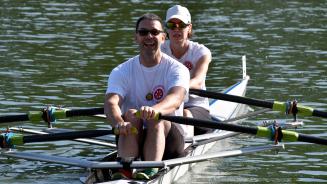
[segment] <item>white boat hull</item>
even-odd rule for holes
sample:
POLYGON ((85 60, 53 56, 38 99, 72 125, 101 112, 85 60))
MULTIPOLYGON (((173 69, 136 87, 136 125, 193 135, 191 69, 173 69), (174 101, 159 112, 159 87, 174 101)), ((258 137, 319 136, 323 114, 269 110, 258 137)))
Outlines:
MULTIPOLYGON (((165 168, 160 171, 157 177, 152 180, 148 181, 128 180, 123 179, 121 180, 116 180, 101 182, 99 183, 105 184, 109 184, 133 183, 137 184, 144 183, 153 183, 168 184, 176 181, 186 173, 194 164, 183 164, 183 165, 172 167, 174 168, 165 168)), ((213 118, 219 123, 218 121, 222 121, 236 117, 238 115, 245 110, 244 108, 245 106, 241 104, 226 101, 218 100, 214 100, 210 102, 210 112, 213 118)), ((242 81, 239 82, 224 91, 224 93, 241 96, 245 95, 247 85, 249 78, 248 76, 245 76, 242 81)), ((202 155, 205 153, 217 143, 217 141, 213 142, 198 146, 189 153, 188 156, 202 155)), ((94 183, 97 181, 95 175, 92 170, 86 177, 81 178, 81 182, 89 184, 90 183, 94 183)), ((215 132, 222 136, 227 135, 233 135, 236 133, 220 130, 216 130, 215 132)))

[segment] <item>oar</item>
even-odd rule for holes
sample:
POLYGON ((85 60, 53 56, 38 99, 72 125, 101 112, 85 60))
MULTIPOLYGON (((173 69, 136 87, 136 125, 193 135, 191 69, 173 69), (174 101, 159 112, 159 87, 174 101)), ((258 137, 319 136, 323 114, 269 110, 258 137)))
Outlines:
MULTIPOLYGON (((272 102, 244 97, 221 93, 207 91, 203 90, 195 89, 190 89, 190 93, 193 94, 204 97, 206 97, 214 99, 218 99, 233 102, 262 107, 271 109, 275 111, 286 112, 288 109, 288 104, 285 102, 274 101, 272 102)), ((304 106, 297 104, 296 107, 298 112, 296 113, 306 116, 315 116, 320 117, 327 118, 327 112, 317 110, 310 107, 304 106)))
POLYGON ((258 127, 250 127, 224 123, 206 120, 203 120, 190 118, 178 116, 166 116, 159 114, 157 116, 158 119, 162 119, 182 124, 210 128, 244 133, 256 135, 261 137, 265 137, 272 138, 277 135, 280 142, 281 140, 288 141, 299 141, 318 144, 327 145, 327 139, 312 136, 298 133, 296 132, 284 130, 276 131, 275 132, 272 128, 256 126, 258 127))
MULTIPOLYGON (((0 147, 12 147, 16 145, 22 145, 26 143, 39 142, 55 141, 66 140, 72 140, 80 138, 86 138, 97 137, 105 135, 112 134, 118 135, 119 133, 119 129, 114 128, 116 129, 110 130, 92 130, 76 131, 66 132, 54 133, 38 135, 23 136, 22 134, 18 134, 10 132, 0 134, 0 147)), ((136 127, 131 127, 131 133, 134 134, 138 134, 138 131, 136 127)))
POLYGON ((50 108, 50 110, 45 109, 42 111, 31 111, 25 114, 9 115, 4 116, 0 116, 0 123, 14 122, 19 121, 36 121, 47 120, 47 119, 51 121, 55 120, 57 118, 63 118, 77 116, 90 116, 104 113, 104 108, 97 108, 77 109, 66 109, 50 108))
POLYGON ((0 135, 0 145, 2 148, 5 147, 12 147, 15 145, 22 145, 26 143, 41 142, 55 141, 68 140, 72 140, 80 138, 86 138, 97 137, 115 133, 117 133, 116 131, 112 130, 86 130, 84 131, 73 131, 69 132, 53 133, 49 134, 37 135, 24 136, 21 134, 17 134, 10 132, 8 133, 4 133, 0 135))
MULTIPOLYGON (((26 133, 41 135, 45 134, 58 133, 65 132, 69 132, 72 130, 67 129, 53 128, 41 130, 39 130, 17 127, 10 127, 9 130, 12 131, 26 133)), ((116 148, 115 139, 114 137, 108 137, 108 139, 104 140, 100 140, 89 138, 82 138, 74 139, 74 141, 96 145, 104 146, 112 148, 116 148)))

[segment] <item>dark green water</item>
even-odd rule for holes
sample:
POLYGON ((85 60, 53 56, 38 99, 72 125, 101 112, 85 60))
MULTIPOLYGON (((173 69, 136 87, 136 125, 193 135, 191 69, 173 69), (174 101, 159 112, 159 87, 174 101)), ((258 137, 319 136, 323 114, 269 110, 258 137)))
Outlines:
MULTIPOLYGON (((137 53, 137 47, 133 39, 135 20, 144 13, 152 12, 164 17, 166 9, 176 3, 169 1, 111 1, 29 1, 1 0, 0 15, 0 114, 26 112, 30 110, 38 110, 49 104, 71 107, 97 107, 102 105, 106 86, 107 77, 112 68, 137 53)), ((300 103, 325 111, 327 107, 327 1, 281 1, 277 0, 257 1, 223 0, 214 1, 185 1, 184 5, 188 7, 192 15, 194 34, 193 40, 203 43, 212 50, 213 58, 207 79, 207 85, 210 90, 221 90, 239 80, 241 76, 241 55, 247 55, 248 74, 251 78, 246 96, 253 98, 284 101, 296 98, 300 103)), ((276 155, 271 152, 217 160, 200 164, 177 183, 239 183, 243 182, 272 183, 300 183, 327 182, 327 146, 297 143, 286 143, 286 149, 276 155)), ((14 159, 10 159, 0 156, 0 183, 77 183, 84 170, 79 168, 14 159)), ((26 145, 17 149, 38 153, 79 158, 99 158, 110 150, 103 147, 67 141, 49 144, 39 143, 26 145)), ((58 121, 56 126, 61 128, 84 129, 106 128, 107 124, 101 120, 89 118, 75 118, 58 121)), ((326 137, 327 121, 322 118, 299 116, 305 122, 305 126, 297 131, 302 133, 326 137)), ((270 144, 267 140, 243 135, 227 141, 225 149, 270 144)), ((249 120, 291 118, 278 113, 268 113, 249 120)), ((11 125, 37 129, 43 128, 47 125, 24 122, 11 125)), ((1 128, 8 126, 3 124, 1 128)))

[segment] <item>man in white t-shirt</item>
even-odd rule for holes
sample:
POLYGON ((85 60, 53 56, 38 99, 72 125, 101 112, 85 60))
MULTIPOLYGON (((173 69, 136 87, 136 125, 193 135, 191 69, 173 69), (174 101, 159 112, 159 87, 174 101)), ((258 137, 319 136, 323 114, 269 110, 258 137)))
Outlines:
MULTIPOLYGON (((190 77, 187 68, 167 55, 161 52, 160 46, 165 40, 165 36, 161 19, 157 15, 151 14, 146 14, 139 18, 136 24, 136 31, 135 38, 140 50, 140 54, 134 57, 114 68, 109 76, 105 102, 105 112, 112 127, 119 129, 118 144, 118 157, 124 158, 128 157, 141 158, 147 161, 158 161, 175 157, 184 156, 184 138, 188 133, 184 126, 163 120, 155 120, 155 114, 160 113, 164 115, 170 115, 183 116, 183 102, 187 97, 190 77), (138 110, 140 113, 140 119, 135 114, 138 110), (136 128, 138 133, 131 131, 136 128)), ((148 179, 156 173, 158 169, 153 168, 132 174, 129 170, 121 170, 113 175, 115 179, 133 177, 139 179, 148 179)))
MULTIPOLYGON (((211 53, 209 49, 205 46, 196 42, 191 41, 192 31, 191 16, 187 8, 179 5, 175 5, 168 9, 166 15, 166 19, 165 23, 167 30, 169 38, 161 47, 162 51, 185 65, 189 70, 191 76, 190 85, 190 89, 199 89, 206 90, 205 80, 209 65, 211 61, 211 53)), ((208 98, 206 98, 190 94, 189 100, 184 106, 184 116, 191 117, 198 119, 207 120, 211 120, 209 109, 209 103, 208 98)), ((195 135, 206 133, 212 131, 212 129, 210 129, 199 127, 195 127, 194 132, 195 135)))

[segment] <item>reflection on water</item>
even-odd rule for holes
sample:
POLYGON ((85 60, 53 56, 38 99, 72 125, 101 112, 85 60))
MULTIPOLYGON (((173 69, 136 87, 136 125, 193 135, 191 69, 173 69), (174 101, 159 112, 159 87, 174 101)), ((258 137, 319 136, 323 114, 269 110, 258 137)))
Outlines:
MULTIPOLYGON (((4 0, 0 9, 1 18, 0 51, 0 113, 14 113, 38 110, 48 104, 62 105, 69 107, 96 107, 102 105, 108 74, 112 68, 137 53, 137 47, 133 39, 135 21, 139 15, 150 11, 164 17, 165 10, 174 3, 157 1, 151 3, 140 1, 122 1, 118 3, 107 2, 87 2, 35 1, 21 2, 4 0)), ((248 74, 251 76, 247 96, 260 99, 285 101, 291 99, 296 99, 302 104, 326 111, 327 96, 326 92, 327 84, 327 60, 326 19, 327 5, 326 1, 227 1, 220 0, 207 2, 189 1, 185 4, 191 11, 194 30, 194 40, 206 44, 214 55, 207 79, 207 85, 210 90, 221 90, 239 80, 241 76, 241 55, 247 55, 248 74)), ((282 183, 327 182, 326 147, 300 143, 286 143, 286 149, 277 154, 269 152, 239 157, 222 159, 204 163, 195 168, 185 177, 178 183, 212 183, 265 182, 282 183)), ((0 178, 3 183, 76 183, 84 170, 80 168, 0 157, 0 178)), ((41 153, 79 158, 99 158, 109 151, 102 147, 70 142, 60 142, 49 144, 29 144, 18 149, 41 153)), ((108 127, 104 121, 90 118, 75 118, 58 121, 56 126, 75 129, 91 129, 108 127)), ((321 118, 301 117, 305 122, 304 128, 297 130, 302 133, 327 137, 327 123, 321 118)), ((228 149, 267 144, 267 140, 242 135, 228 140, 228 149)), ((286 118, 278 113, 269 113, 257 117, 257 119, 286 118)), ((31 128, 42 128, 46 125, 24 122, 24 126, 31 128)))

